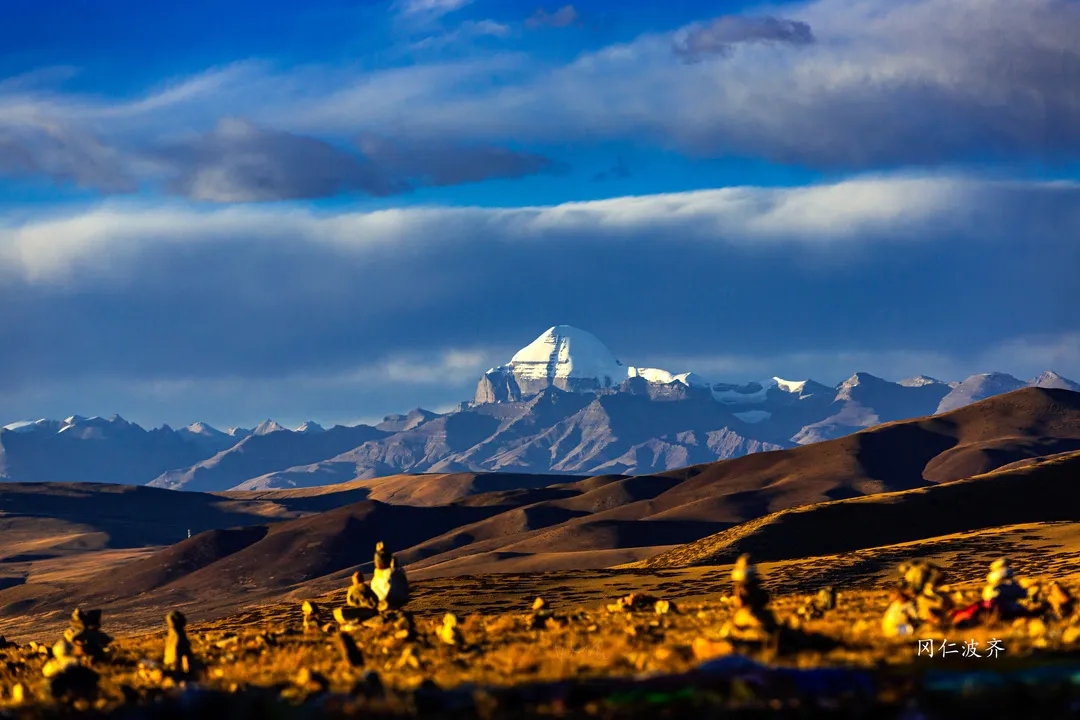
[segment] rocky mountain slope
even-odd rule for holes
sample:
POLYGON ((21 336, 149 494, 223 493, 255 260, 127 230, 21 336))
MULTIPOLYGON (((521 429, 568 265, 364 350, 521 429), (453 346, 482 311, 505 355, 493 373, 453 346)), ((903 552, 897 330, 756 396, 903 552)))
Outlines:
POLYGON ((14 423, 0 430, 0 478, 18 481, 98 481, 203 491, 305 487, 404 473, 490 472, 600 474, 644 474, 835 439, 874 425, 950 410, 1024 386, 1080 390, 1080 385, 1049 371, 1027 382, 999 373, 980 374, 952 384, 921 375, 894 383, 860 371, 834 388, 812 380, 790 381, 775 377, 742 384, 710 382, 698 374, 624 365, 592 334, 567 326, 555 326, 480 378, 473 400, 444 415, 420 409, 388 417, 376 426, 323 428, 311 421, 292 431, 268 419, 253 430, 234 428, 224 433, 200 422, 176 431, 165 426, 148 431, 118 418, 77 418, 14 423))

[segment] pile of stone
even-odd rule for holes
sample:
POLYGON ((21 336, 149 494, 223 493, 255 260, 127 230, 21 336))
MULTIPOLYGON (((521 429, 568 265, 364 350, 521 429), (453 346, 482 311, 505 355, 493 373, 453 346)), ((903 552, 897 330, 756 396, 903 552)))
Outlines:
POLYGON ((750 563, 749 556, 744 554, 738 558, 732 570, 733 591, 732 604, 735 609, 734 617, 721 629, 721 637, 735 641, 757 643, 767 642, 775 636, 779 628, 775 615, 768 607, 770 600, 768 593, 762 585, 756 566, 750 563))
MULTIPOLYGON (((332 616, 340 631, 351 631, 365 621, 399 610, 408 603, 410 596, 409 584, 405 570, 387 549, 384 542, 378 541, 375 546, 374 569, 370 583, 366 582, 362 573, 358 571, 353 573, 346 595, 345 605, 336 607, 332 610, 332 616)), ((305 601, 301 607, 303 615, 303 627, 306 632, 328 632, 332 627, 324 618, 322 608, 312 601, 305 601)))
POLYGON ((948 624, 953 607, 948 587, 943 583, 944 573, 938 565, 921 559, 899 564, 898 572, 899 578, 891 596, 891 602, 883 618, 882 630, 885 637, 900 637, 912 635, 916 628, 923 626, 936 627, 948 624))
POLYGON ((803 620, 813 620, 822 618, 830 611, 836 608, 837 600, 837 594, 834 587, 828 585, 817 592, 816 594, 805 599, 802 605, 797 608, 796 613, 799 618, 803 620))
POLYGON ((48 658, 42 670, 43 676, 49 680, 49 691, 54 698, 73 701, 93 699, 97 695, 99 676, 90 666, 108 659, 108 646, 113 640, 101 630, 101 610, 84 611, 77 607, 72 614, 69 628, 63 633, 63 637, 50 648, 42 648, 48 658))
POLYGON ((950 619, 957 626, 1024 618, 1042 618, 1062 620, 1070 618, 1074 612, 1075 602, 1067 590, 1054 581, 1044 590, 1040 584, 1030 579, 1020 579, 1016 577, 1008 558, 1000 558, 991 564, 979 601, 955 611, 950 619))

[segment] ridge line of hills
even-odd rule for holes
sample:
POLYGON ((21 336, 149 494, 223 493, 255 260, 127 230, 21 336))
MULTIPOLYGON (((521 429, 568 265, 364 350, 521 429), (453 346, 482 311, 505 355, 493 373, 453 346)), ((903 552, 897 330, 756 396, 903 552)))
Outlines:
POLYGON ((479 381, 474 399, 443 415, 421 409, 387 417, 377 425, 323 427, 311 421, 292 431, 269 419, 253 429, 234 428, 224 432, 202 422, 175 431, 167 426, 147 430, 118 416, 13 422, 0 430, 0 480, 23 482, 108 482, 210 492, 316 486, 409 473, 507 472, 524 474, 639 475, 830 440, 882 423, 944 412, 1024 387, 1046 387, 1080 391, 1080 385, 1049 371, 1026 382, 1002 373, 984 373, 954 384, 920 376, 894 383, 862 372, 835 386, 776 378, 739 385, 709 382, 696 375, 622 365, 592 334, 566 326, 555 326, 517 353, 508 364, 488 370, 479 381))
POLYGON ((1075 475, 1080 468, 1080 392, 1028 387, 938 415, 888 423, 828 441, 652 474, 563 477, 465 473, 400 476, 326 487, 215 493, 177 492, 148 487, 81 484, 5 484, 0 487, 0 526, 7 542, 0 556, 0 632, 26 612, 63 614, 75 600, 104 604, 131 623, 160 621, 157 610, 167 604, 210 616, 274 598, 296 599, 334 590, 355 570, 369 570, 368 547, 384 538, 416 579, 463 575, 631 567, 656 568, 729 561, 733 554, 748 550, 764 560, 838 552, 993 526, 1078 520, 1075 475), (78 582, 92 573, 94 583, 78 582))

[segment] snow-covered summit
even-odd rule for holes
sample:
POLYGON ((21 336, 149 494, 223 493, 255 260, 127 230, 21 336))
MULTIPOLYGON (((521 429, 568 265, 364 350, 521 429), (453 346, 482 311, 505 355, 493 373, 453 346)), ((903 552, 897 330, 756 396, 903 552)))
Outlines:
POLYGON ((946 384, 935 378, 925 375, 920 375, 901 380, 896 384, 906 387, 922 387, 939 384, 946 384))
POLYGON ((202 436, 218 436, 226 434, 205 422, 198 421, 183 428, 178 432, 186 434, 202 436))
POLYGON ((325 432, 325 428, 316 422, 310 420, 305 422, 296 428, 294 432, 308 434, 315 434, 325 432))
POLYGON ((31 421, 19 421, 4 425, 2 429, 6 431, 23 433, 36 431, 49 424, 55 422, 47 419, 43 418, 42 419, 31 421))
POLYGON ((252 431, 251 435, 265 435, 276 432, 284 431, 288 430, 286 428, 271 419, 267 419, 261 423, 252 431))
POLYGON ((548 329, 533 341, 514 354, 508 363, 489 369, 481 379, 475 397, 475 403, 511 401, 534 395, 549 387, 574 392, 594 392, 599 390, 616 388, 630 378, 641 378, 652 384, 665 384, 679 383, 688 387, 708 387, 709 383, 693 373, 674 373, 661 369, 626 366, 597 338, 589 332, 567 325, 557 325, 548 329))
POLYGON ((514 354, 508 365, 520 379, 533 380, 551 380, 569 378, 599 380, 605 388, 617 384, 627 378, 627 369, 598 338, 586 331, 566 325, 552 326, 532 342, 514 354))
POLYGON ((512 356, 508 363, 488 370, 479 382, 474 400, 476 404, 519 400, 551 387, 573 392, 590 392, 618 388, 624 381, 640 379, 654 386, 684 386, 686 392, 710 395, 717 401, 727 405, 754 405, 766 402, 772 393, 779 393, 779 397, 799 398, 830 389, 812 381, 795 381, 774 377, 763 381, 734 385, 713 382, 693 372, 676 373, 659 368, 624 365, 602 342, 589 332, 567 325, 558 325, 550 328, 512 356))
POLYGON ((1080 392, 1080 384, 1066 378, 1052 370, 1047 370, 1029 381, 1029 385, 1033 387, 1062 389, 1080 392))

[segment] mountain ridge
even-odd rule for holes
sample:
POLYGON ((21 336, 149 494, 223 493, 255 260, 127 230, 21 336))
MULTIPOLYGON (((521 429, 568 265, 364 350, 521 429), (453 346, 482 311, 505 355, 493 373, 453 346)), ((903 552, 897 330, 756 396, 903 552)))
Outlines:
POLYGON ((881 423, 944 412, 1025 386, 1080 390, 1080 385, 1049 370, 1026 382, 1001 372, 977 374, 951 384, 922 374, 894 382, 860 371, 833 387, 811 380, 788 380, 778 377, 738 384, 713 382, 691 371, 677 372, 624 364, 592 334, 566 325, 552 327, 512 356, 510 361, 481 375, 473 399, 443 414, 418 408, 404 414, 390 415, 377 425, 336 426, 327 430, 312 419, 292 430, 268 418, 253 428, 218 429, 201 421, 175 431, 167 426, 146 430, 117 416, 15 422, 0 429, 0 478, 18 481, 101 481, 205 491, 299 487, 405 473, 428 472, 505 472, 565 474, 644 474, 839 438, 881 423))

